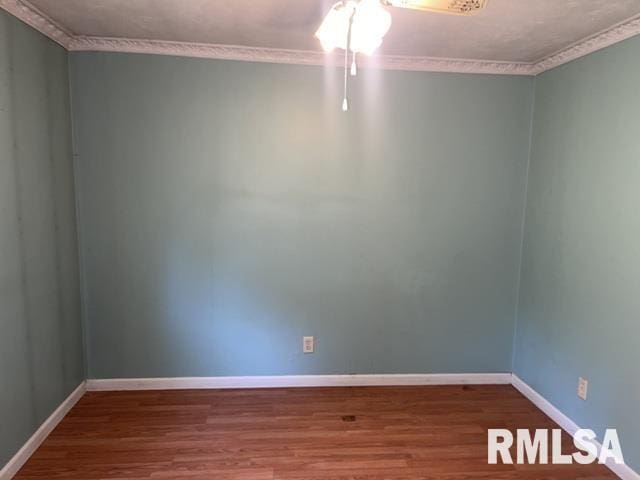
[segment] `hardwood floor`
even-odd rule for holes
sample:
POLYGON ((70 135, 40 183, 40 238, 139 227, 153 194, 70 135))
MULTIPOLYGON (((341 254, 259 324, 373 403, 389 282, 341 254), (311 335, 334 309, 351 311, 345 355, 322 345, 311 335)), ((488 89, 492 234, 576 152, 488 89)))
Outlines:
MULTIPOLYGON (((443 387, 381 387, 245 390, 208 390, 87 393, 36 452, 15 478, 20 479, 162 479, 269 480, 273 479, 324 480, 395 480, 436 479, 440 480, 575 479, 604 479, 615 478, 604 466, 552 465, 520 466, 487 464, 487 428, 558 428, 549 419, 511 386, 447 386, 443 387)), ((566 436, 565 451, 570 452, 570 438, 566 436)))

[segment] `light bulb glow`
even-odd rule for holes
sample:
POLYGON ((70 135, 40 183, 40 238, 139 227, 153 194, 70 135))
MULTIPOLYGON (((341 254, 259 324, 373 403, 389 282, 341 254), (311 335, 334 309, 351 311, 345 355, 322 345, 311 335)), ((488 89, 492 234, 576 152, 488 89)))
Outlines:
POLYGON ((351 36, 349 48, 352 52, 370 55, 380 46, 391 25, 391 15, 378 0, 362 0, 358 2, 351 0, 345 4, 341 2, 335 4, 326 16, 316 34, 324 50, 328 53, 338 48, 346 51, 349 34, 349 28, 352 15, 353 21, 351 27, 351 36))
POLYGON ((357 7, 356 1, 350 1, 345 4, 339 2, 333 6, 324 19, 320 27, 317 31, 315 35, 319 40, 325 52, 329 53, 338 48, 345 50, 347 41, 350 20, 353 13, 357 7))
POLYGON ((388 31, 391 25, 391 14, 380 4, 379 0, 362 0, 358 5, 352 28, 352 35, 350 48, 352 52, 363 53, 366 55, 370 55, 382 44, 382 40, 388 31))

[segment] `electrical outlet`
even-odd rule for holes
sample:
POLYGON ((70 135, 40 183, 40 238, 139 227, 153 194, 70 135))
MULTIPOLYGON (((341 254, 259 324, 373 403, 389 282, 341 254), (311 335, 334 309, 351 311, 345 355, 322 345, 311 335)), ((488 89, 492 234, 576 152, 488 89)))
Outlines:
POLYGON ((314 337, 312 336, 307 336, 303 337, 303 353, 314 353, 314 337))
POLYGON ((588 388, 588 382, 585 378, 579 377, 578 390, 577 395, 583 400, 587 400, 588 388))

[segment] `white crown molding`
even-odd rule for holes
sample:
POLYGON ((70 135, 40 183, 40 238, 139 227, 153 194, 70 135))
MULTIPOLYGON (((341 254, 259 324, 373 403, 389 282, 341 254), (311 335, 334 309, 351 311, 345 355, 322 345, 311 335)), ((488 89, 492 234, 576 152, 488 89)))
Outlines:
POLYGON ((489 74, 500 75, 531 75, 531 64, 518 62, 508 62, 434 57, 398 56, 383 55, 385 56, 370 57, 363 62, 364 67, 394 70, 439 72, 452 73, 489 74))
POLYGON ((640 16, 636 16, 574 44, 550 55, 540 60, 532 65, 532 73, 536 75, 557 67, 584 56, 592 53, 640 34, 640 16))
POLYGON ((48 436, 86 392, 86 385, 84 380, 56 409, 42 424, 20 449, 0 471, 0 480, 8 480, 12 479, 48 436))
POLYGON ((320 52, 227 45, 168 41, 88 36, 76 36, 68 46, 69 51, 91 51, 154 54, 203 58, 275 63, 306 65, 323 65, 327 58, 320 52))
POLYGON ((41 33, 63 46, 67 49, 73 37, 73 34, 28 2, 21 0, 0 0, 0 7, 41 33))
MULTIPOLYGON (((344 63, 341 56, 327 55, 321 52, 310 51, 196 43, 86 36, 76 36, 67 47, 71 51, 96 51, 153 54, 219 59, 287 64, 324 66, 329 65, 340 66, 344 63)), ((362 57, 361 67, 397 70, 516 75, 531 75, 531 64, 525 63, 500 62, 476 60, 429 57, 389 56, 376 56, 368 58, 362 57)))
MULTIPOLYGON (((27 0, 0 0, 0 7, 7 11, 71 51, 92 51, 155 54, 203 58, 302 65, 341 65, 342 61, 338 56, 325 55, 321 52, 296 50, 153 40, 88 36, 76 36, 35 7, 27 0)), ((636 16, 621 23, 563 49, 533 63, 408 56, 374 56, 361 62, 363 67, 396 70, 534 76, 634 36, 640 34, 640 16, 636 16)))

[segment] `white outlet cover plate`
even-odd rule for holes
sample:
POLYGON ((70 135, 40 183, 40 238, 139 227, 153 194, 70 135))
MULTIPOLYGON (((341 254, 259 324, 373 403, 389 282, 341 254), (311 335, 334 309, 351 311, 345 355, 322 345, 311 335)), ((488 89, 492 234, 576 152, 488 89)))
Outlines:
POLYGON ((587 399, 588 389, 588 381, 580 376, 578 386, 578 395, 582 400, 586 400, 587 399))
POLYGON ((314 337, 312 336, 306 336, 304 337, 303 338, 303 353, 313 353, 314 351, 314 337))

